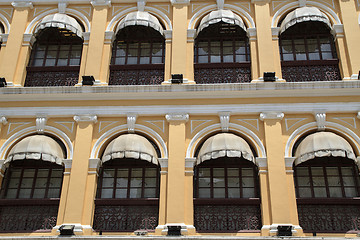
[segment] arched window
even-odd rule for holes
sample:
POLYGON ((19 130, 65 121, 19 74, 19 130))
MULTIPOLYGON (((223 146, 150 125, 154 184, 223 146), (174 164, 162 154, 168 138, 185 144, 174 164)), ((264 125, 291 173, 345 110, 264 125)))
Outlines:
POLYGON ((98 182, 97 196, 95 202, 95 211, 93 228, 98 231, 131 232, 141 229, 150 231, 154 230, 158 223, 160 178, 160 170, 156 151, 153 144, 144 137, 136 134, 126 134, 120 136, 109 143, 103 155, 102 160, 103 164, 100 170, 98 182))
POLYGON ((165 45, 165 40, 163 36, 163 28, 157 18, 146 12, 135 12, 127 15, 119 24, 116 31, 116 38, 113 44, 113 48, 110 69, 110 76, 109 85, 148 85, 161 84, 164 80, 165 45))
POLYGON ((83 30, 80 24, 73 18, 64 14, 58 14, 50 15, 43 19, 36 29, 36 40, 33 47, 27 69, 27 74, 25 82, 25 86, 29 87, 34 86, 72 86, 78 83, 81 58, 83 42, 82 35, 83 30))
POLYGON ((243 230, 261 230, 260 196, 258 174, 258 170, 254 162, 253 154, 250 147, 245 140, 231 133, 221 133, 207 139, 202 146, 199 152, 195 169, 194 182, 194 225, 198 232, 237 232, 243 230))
POLYGON ((302 7, 288 14, 282 22, 280 26, 280 36, 279 40, 281 60, 282 72, 283 78, 290 82, 319 81, 334 81, 341 80, 339 65, 339 61, 337 57, 333 35, 331 33, 331 26, 328 18, 315 7, 302 7))
POLYGON ((36 135, 27 137, 17 143, 11 150, 4 164, 8 166, 5 173, 0 193, 0 232, 23 232, 46 231, 51 231, 56 224, 59 203, 64 169, 62 165, 62 159, 64 159, 64 153, 62 147, 55 140, 50 137, 42 135, 36 135))
POLYGON ((358 231, 360 226, 360 202, 358 198, 360 195, 360 183, 358 167, 354 162, 355 158, 353 151, 349 143, 341 137, 331 132, 319 132, 309 135, 302 140, 298 146, 295 153, 296 159, 294 165, 294 177, 298 208, 299 222, 305 232, 319 233, 326 232, 339 232, 358 231))
POLYGON ((1 46, 3 42, 3 40, 1 34, 4 34, 5 33, 5 29, 3 24, 0 22, 0 48, 1 50, 1 46))
POLYGON ((246 35, 246 29, 243 22, 240 17, 236 15, 230 10, 218 10, 212 12, 203 18, 198 28, 197 33, 198 34, 195 40, 194 59, 194 74, 196 83, 204 84, 211 83, 230 83, 251 82, 250 55, 249 41, 246 35))

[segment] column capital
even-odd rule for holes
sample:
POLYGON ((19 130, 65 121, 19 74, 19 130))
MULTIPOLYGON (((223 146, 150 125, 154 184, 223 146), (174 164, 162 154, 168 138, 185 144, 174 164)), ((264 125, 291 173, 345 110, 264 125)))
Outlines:
POLYGON ((166 114, 166 116, 165 117, 168 122, 187 122, 189 119, 189 114, 183 113, 169 113, 171 114, 166 114))
POLYGON ((94 8, 97 7, 111 7, 111 0, 93 0, 90 2, 91 4, 94 8))
POLYGON ((280 31, 280 27, 273 27, 271 28, 272 36, 273 41, 274 40, 278 40, 279 33, 280 31))
POLYGON ((247 31, 247 35, 249 39, 249 41, 255 41, 256 39, 257 33, 256 28, 248 28, 247 31))
POLYGON ((95 124, 97 121, 97 116, 95 115, 75 115, 73 118, 75 122, 79 123, 80 122, 91 122, 95 124))
POLYGON ((6 125, 8 122, 6 117, 5 116, 1 116, 3 117, 0 117, 0 123, 4 125, 6 125))
POLYGON ((15 3, 15 1, 10 4, 16 9, 33 9, 33 5, 32 2, 28 1, 16 1, 15 3))
POLYGON ((270 119, 275 120, 282 120, 284 116, 284 113, 272 112, 262 112, 264 113, 260 113, 260 120, 262 121, 270 119))
POLYGON ((174 5, 189 5, 190 4, 190 0, 170 0, 171 4, 174 5))
POLYGON ((340 38, 344 37, 344 25, 342 24, 335 24, 333 25, 332 34, 335 35, 336 38, 340 38))

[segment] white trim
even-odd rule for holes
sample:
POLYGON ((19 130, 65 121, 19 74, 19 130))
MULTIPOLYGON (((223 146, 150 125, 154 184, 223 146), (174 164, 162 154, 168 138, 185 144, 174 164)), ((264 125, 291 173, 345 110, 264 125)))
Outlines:
POLYGON ((257 166, 261 168, 261 167, 265 167, 266 168, 268 164, 267 163, 267 157, 256 157, 255 160, 257 166))
POLYGON ((11 26, 8 20, 4 15, 0 13, 0 20, 4 27, 5 28, 5 32, 1 34, 9 34, 11 26))
MULTIPOLYGON (((345 136, 347 141, 352 143, 352 147, 355 147, 355 155, 359 154, 360 152, 360 137, 348 128, 345 127, 337 123, 329 122, 326 121, 325 124, 326 124, 326 128, 327 130, 331 130, 335 133, 339 133, 345 136)), ((294 145, 299 138, 308 132, 312 130, 317 129, 317 125, 315 122, 311 122, 304 125, 295 130, 289 137, 286 143, 285 148, 285 159, 288 158, 293 158, 292 153, 294 145)))
MULTIPOLYGON (((250 130, 240 125, 231 123, 229 125, 229 130, 231 130, 241 135, 246 137, 245 141, 246 139, 250 141, 251 145, 256 151, 258 156, 261 157, 266 157, 266 152, 265 148, 260 139, 257 135, 250 130)), ((218 123, 209 126, 203 129, 196 134, 191 140, 187 149, 186 154, 186 158, 193 158, 195 153, 195 148, 198 144, 200 140, 204 138, 207 135, 220 129, 220 124, 218 123)))
MULTIPOLYGON (((59 12, 57 7, 56 9, 52 9, 45 12, 39 15, 32 20, 27 27, 25 31, 25 34, 33 34, 35 29, 35 28, 41 20, 43 18, 48 15, 59 12)), ((84 14, 79 11, 75 10, 76 9, 67 8, 66 11, 69 16, 74 16, 78 18, 81 22, 85 28, 85 31, 83 32, 90 32, 91 26, 91 25, 88 19, 84 14)))
MULTIPOLYGON (((108 139, 116 135, 126 133, 127 131, 127 124, 124 124, 111 129, 102 134, 95 143, 91 151, 90 159, 100 158, 100 150, 102 145, 105 144, 105 139, 108 139)), ((145 134, 150 137, 152 137, 152 139, 160 148, 162 158, 168 158, 168 153, 167 149, 166 144, 160 135, 156 132, 150 128, 142 125, 136 124, 135 123, 136 132, 140 132, 145 134)))
MULTIPOLYGON (((18 131, 6 140, 0 149, 0 154, 1 158, 5 159, 5 154, 7 154, 9 150, 13 145, 13 144, 16 139, 22 138, 32 133, 36 133, 36 128, 37 127, 33 126, 18 131)), ((66 148, 67 152, 67 159, 72 159, 73 157, 73 146, 71 141, 69 137, 59 129, 49 126, 45 126, 44 131, 45 133, 49 133, 54 135, 60 140, 63 142, 66 148)))
MULTIPOLYGON (((111 31, 115 32, 116 27, 117 23, 129 13, 138 11, 137 10, 137 7, 129 7, 131 8, 126 8, 126 10, 124 10, 115 15, 110 21, 106 28, 106 31, 111 31)), ((165 29, 163 30, 172 30, 172 26, 171 21, 168 16, 161 11, 155 8, 151 7, 145 6, 145 10, 152 14, 160 20, 160 22, 165 23, 165 29)))
MULTIPOLYGON (((271 26, 272 27, 277 27, 279 21, 281 17, 282 16, 286 13, 299 7, 299 3, 296 1, 297 2, 292 2, 281 7, 274 15, 272 19, 271 26)), ((325 13, 325 15, 329 14, 332 17, 331 20, 335 20, 335 22, 330 21, 332 25, 337 24, 342 24, 340 19, 337 15, 332 9, 328 7, 323 4, 317 2, 311 1, 307 1, 306 4, 308 6, 313 6, 317 7, 325 13)), ((360 17, 359 20, 360 22, 360 17)))

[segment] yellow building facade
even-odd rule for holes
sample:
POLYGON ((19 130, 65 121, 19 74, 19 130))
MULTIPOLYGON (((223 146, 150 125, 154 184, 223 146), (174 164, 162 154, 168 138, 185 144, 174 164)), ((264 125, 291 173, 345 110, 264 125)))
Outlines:
POLYGON ((0 96, 2 104, 0 108, 0 236, 52 236, 60 234, 62 227, 73 226, 74 234, 83 236, 147 234, 157 236, 178 235, 201 236, 297 236, 358 237, 360 229, 360 121, 359 69, 360 4, 358 0, 275 1, 263 0, 224 1, 182 0, 121 1, 117 0, 13 1, 0 2, 0 96))

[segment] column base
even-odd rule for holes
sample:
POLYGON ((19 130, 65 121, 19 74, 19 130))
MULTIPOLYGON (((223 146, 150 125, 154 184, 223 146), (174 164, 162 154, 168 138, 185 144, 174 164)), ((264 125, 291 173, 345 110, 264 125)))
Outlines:
POLYGON ((263 225, 262 229, 261 230, 261 235, 264 236, 277 236, 278 234, 278 226, 290 226, 291 228, 292 236, 301 236, 303 235, 303 231, 301 227, 299 225, 285 224, 274 224, 270 225, 263 225))
POLYGON ((94 231, 90 225, 82 225, 78 223, 63 223, 65 224, 55 226, 52 230, 52 233, 56 234, 60 234, 60 232, 59 228, 63 225, 73 225, 75 226, 74 230, 74 234, 77 235, 92 235, 92 234, 94 231))
POLYGON ((167 235, 168 233, 168 226, 180 226, 181 228, 181 235, 195 235, 196 233, 195 227, 192 225, 186 225, 183 223, 167 223, 169 224, 162 225, 158 225, 155 230, 155 234, 158 235, 167 235))

